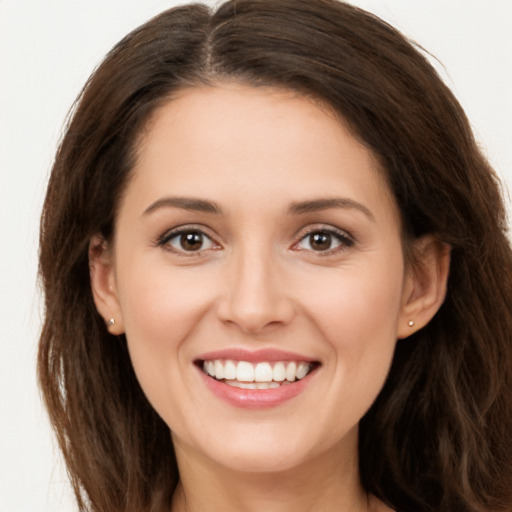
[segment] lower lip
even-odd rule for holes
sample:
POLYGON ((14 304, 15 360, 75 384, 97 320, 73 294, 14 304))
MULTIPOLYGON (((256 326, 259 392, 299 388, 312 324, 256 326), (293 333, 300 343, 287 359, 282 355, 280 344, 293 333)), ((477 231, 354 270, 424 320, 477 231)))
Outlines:
POLYGON ((260 390, 248 389, 243 389, 231 386, 215 379, 205 374, 202 370, 198 369, 203 380, 212 393, 222 400, 237 407, 251 409, 261 409, 275 407, 284 403, 302 393, 309 383, 312 373, 316 373, 314 370, 304 378, 289 385, 282 385, 278 388, 272 388, 260 390))

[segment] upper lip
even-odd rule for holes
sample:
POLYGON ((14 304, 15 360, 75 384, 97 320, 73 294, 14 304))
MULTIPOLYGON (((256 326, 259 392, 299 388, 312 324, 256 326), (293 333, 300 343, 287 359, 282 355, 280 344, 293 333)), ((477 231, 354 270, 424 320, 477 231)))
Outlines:
POLYGON ((267 348, 255 350, 249 350, 241 348, 228 348, 209 352, 199 355, 196 359, 197 361, 220 360, 229 360, 253 362, 266 362, 287 361, 310 362, 319 362, 312 358, 293 352, 280 350, 280 349, 267 348))

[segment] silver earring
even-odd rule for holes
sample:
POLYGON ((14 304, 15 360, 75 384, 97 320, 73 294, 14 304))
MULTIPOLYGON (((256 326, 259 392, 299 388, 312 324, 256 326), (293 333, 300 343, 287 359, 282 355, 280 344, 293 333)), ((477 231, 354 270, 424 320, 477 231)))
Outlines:
POLYGON ((110 318, 108 322, 109 327, 110 326, 114 326, 115 324, 115 320, 114 318, 110 318))
POLYGON ((408 324, 411 328, 412 327, 415 325, 415 322, 411 320, 408 322, 408 324))

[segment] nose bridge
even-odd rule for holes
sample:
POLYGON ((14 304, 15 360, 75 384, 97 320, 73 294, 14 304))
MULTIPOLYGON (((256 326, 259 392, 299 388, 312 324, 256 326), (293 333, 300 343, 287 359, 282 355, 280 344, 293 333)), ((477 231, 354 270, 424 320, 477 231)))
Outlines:
POLYGON ((237 324, 244 332, 257 332, 268 326, 288 323, 293 313, 292 301, 285 295, 282 283, 282 270, 277 257, 270 244, 252 239, 240 243, 238 247, 234 249, 228 271, 229 275, 227 291, 222 304, 221 316, 223 320, 237 324))

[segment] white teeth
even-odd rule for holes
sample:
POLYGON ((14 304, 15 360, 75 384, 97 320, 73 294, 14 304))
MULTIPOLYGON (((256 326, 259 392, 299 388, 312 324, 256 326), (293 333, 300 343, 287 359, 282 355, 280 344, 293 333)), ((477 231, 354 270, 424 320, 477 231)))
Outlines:
POLYGON ((290 382, 294 381, 296 377, 296 372, 297 366, 295 362, 290 362, 292 363, 289 363, 286 369, 286 380, 290 382))
POLYGON ((285 366, 283 362, 278 362, 274 365, 273 372, 273 380, 279 382, 281 382, 285 380, 286 376, 286 371, 285 366))
POLYGON ((310 365, 309 365, 305 363, 299 363, 299 364, 296 371, 296 375, 299 380, 303 378, 307 375, 309 371, 310 365))
POLYGON ((273 385, 269 387, 277 387, 282 384, 288 384, 304 378, 311 370, 313 365, 311 363, 294 361, 288 362, 279 361, 274 363, 267 362, 251 363, 246 361, 218 360, 203 361, 203 370, 212 377, 218 380, 223 380, 228 384, 239 387, 240 382, 245 384, 242 387, 249 389, 268 389, 267 383, 273 385), (247 387, 245 383, 250 384, 255 383, 264 385, 263 387, 255 386, 247 387))
POLYGON ((272 381, 273 377, 273 372, 272 368, 269 363, 265 362, 261 362, 256 365, 255 371, 255 375, 254 380, 257 382, 267 382, 272 381))
POLYGON ((269 381, 271 382, 257 383, 258 390, 259 389, 264 389, 277 388, 281 386, 276 382, 275 382, 269 381))
POLYGON ((233 387, 245 389, 265 389, 276 388, 280 387, 280 384, 276 382, 241 382, 237 380, 226 381, 226 379, 225 383, 233 387))
POLYGON ((238 381, 245 382, 253 382, 254 380, 255 369, 251 363, 243 361, 240 361, 237 366, 237 370, 236 377, 238 381))
POLYGON ((215 377, 220 380, 225 378, 224 373, 224 368, 222 362, 218 360, 216 360, 214 364, 215 373, 215 377))
POLYGON ((224 379, 228 379, 232 380, 236 379, 237 370, 236 366, 234 362, 230 360, 225 361, 224 370, 224 379))

